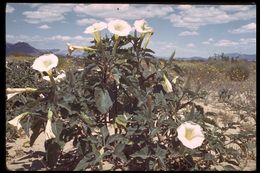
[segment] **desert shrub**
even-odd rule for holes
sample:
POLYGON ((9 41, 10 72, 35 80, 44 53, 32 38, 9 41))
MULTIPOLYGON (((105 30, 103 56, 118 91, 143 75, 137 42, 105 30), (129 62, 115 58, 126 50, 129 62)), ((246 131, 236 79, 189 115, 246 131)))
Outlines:
POLYGON ((237 63, 233 65, 232 65, 228 68, 226 72, 226 76, 232 81, 244 81, 248 78, 250 74, 250 70, 246 65, 246 64, 241 63, 237 63))
POLYGON ((231 98, 232 94, 232 91, 229 89, 223 88, 221 89, 220 89, 218 93, 219 99, 217 100, 222 101, 227 101, 231 98))
POLYGON ((245 155, 247 149, 244 144, 254 136, 254 131, 246 131, 236 134, 224 135, 225 130, 239 126, 237 122, 230 123, 221 128, 212 118, 206 116, 202 107, 193 103, 197 99, 205 97, 205 93, 198 88, 194 89, 189 84, 189 79, 184 81, 182 69, 174 61, 174 53, 163 64, 153 56, 154 52, 146 47, 151 35, 151 31, 138 37, 137 34, 119 37, 115 35, 98 39, 99 33, 95 33, 95 39, 92 47, 68 47, 72 51, 77 48, 89 52, 84 59, 84 70, 64 69, 66 77, 64 79, 56 80, 61 73, 56 66, 56 56, 52 54, 39 57, 37 61, 44 58, 51 58, 47 64, 54 64, 52 69, 47 69, 44 75, 49 78, 49 81, 39 81, 35 75, 40 75, 39 66, 35 66, 36 59, 33 64, 35 72, 31 73, 31 64, 21 65, 24 69, 17 69, 7 76, 7 87, 34 87, 16 93, 9 89, 7 93, 8 97, 6 110, 8 123, 16 126, 20 125, 30 139, 30 146, 32 146, 39 135, 44 131, 45 137, 46 163, 51 170, 59 170, 61 165, 67 170, 104 170, 104 164, 113 165, 108 170, 142 170, 146 171, 173 170, 216 170, 220 168, 228 170, 237 170, 241 160, 245 155), (71 140, 77 149, 75 153, 70 154, 70 163, 61 162, 65 155, 62 151, 65 144, 71 140), (26 83, 18 79, 15 83, 13 76, 17 75, 26 68, 23 75, 27 78, 26 83), (226 144, 236 143, 242 150, 236 150, 226 144), (10 94, 17 94, 11 98, 10 94), (130 44, 128 48, 123 47, 130 44))

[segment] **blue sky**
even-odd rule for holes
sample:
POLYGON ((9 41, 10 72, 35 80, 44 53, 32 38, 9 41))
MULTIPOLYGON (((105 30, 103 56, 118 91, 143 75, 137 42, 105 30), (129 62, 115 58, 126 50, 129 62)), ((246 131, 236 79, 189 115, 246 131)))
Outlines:
MULTIPOLYGON (((36 48, 43 49, 56 48, 66 50, 66 43, 70 43, 78 45, 91 45, 92 35, 83 33, 86 28, 94 23, 99 21, 108 22, 114 19, 121 19, 127 21, 132 27, 135 20, 144 19, 147 21, 149 26, 153 28, 154 32, 148 47, 154 50, 157 56, 165 57, 169 57, 175 49, 177 57, 185 57, 198 56, 207 57, 221 52, 230 53, 235 52, 249 54, 256 54, 256 5, 181 5, 167 4, 163 5, 159 4, 70 4, 30 3, 8 3, 6 7, 6 42, 15 43, 19 41, 27 42, 36 48)), ((103 30, 102 35, 106 34, 111 35, 108 30, 103 30)))

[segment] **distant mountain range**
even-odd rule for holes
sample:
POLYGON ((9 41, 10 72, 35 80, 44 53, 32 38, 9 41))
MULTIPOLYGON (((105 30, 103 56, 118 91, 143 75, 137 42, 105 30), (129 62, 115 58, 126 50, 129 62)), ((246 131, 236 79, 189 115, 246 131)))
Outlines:
POLYGON ((19 42, 14 44, 8 43, 6 43, 6 54, 7 56, 11 54, 20 54, 24 55, 25 53, 25 55, 38 56, 42 54, 43 52, 40 50, 33 47, 27 43, 23 42, 19 42))
POLYGON ((207 58, 195 56, 191 57, 182 57, 184 58, 180 57, 176 57, 176 59, 181 60, 207 60, 207 58))
MULTIPOLYGON (((68 52, 67 50, 53 49, 39 49, 35 48, 29 44, 25 42, 18 42, 13 44, 11 43, 6 43, 6 56, 13 55, 22 55, 35 56, 39 56, 46 53, 53 53, 57 55, 66 56, 68 52)), ((82 56, 85 53, 83 52, 73 52, 73 56, 76 57, 82 56)))
POLYGON ((256 59, 256 55, 254 54, 246 54, 232 53, 224 53, 225 56, 233 57, 234 58, 238 57, 240 59, 245 59, 251 61, 255 61, 256 59))
MULTIPOLYGON (((12 54, 16 55, 20 54, 20 55, 39 56, 46 53, 53 53, 57 55, 60 55, 65 56, 68 52, 67 50, 53 49, 39 49, 35 48, 29 44, 25 42, 18 42, 13 44, 11 43, 6 43, 6 56, 8 56, 12 54)), ((238 57, 239 59, 243 59, 251 61, 255 61, 256 59, 256 55, 254 54, 249 54, 231 53, 226 53, 223 55, 230 57, 234 57, 234 58, 238 57)), ((184 60, 205 60, 209 58, 206 58, 197 56, 193 56, 194 57, 178 57, 175 59, 184 60)), ((85 52, 73 52, 72 56, 73 55, 75 57, 79 57, 85 54, 83 53, 85 52)), ((219 58, 219 57, 220 56, 216 57, 219 58)))

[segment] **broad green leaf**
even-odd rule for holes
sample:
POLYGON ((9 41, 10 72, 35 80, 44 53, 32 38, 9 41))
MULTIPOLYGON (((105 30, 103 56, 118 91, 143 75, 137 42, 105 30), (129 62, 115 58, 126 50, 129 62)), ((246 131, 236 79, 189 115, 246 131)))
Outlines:
POLYGON ((152 50, 147 48, 146 47, 145 52, 147 52, 156 53, 152 50))
POLYGON ((175 50, 171 55, 168 62, 169 62, 169 65, 171 65, 174 59, 175 55, 175 50))
POLYGON ((150 129, 150 137, 153 138, 157 133, 158 131, 159 133, 160 129, 156 127, 157 128, 154 128, 150 129))
POLYGON ((125 116, 123 115, 118 115, 115 120, 115 121, 117 124, 122 126, 126 128, 127 122, 127 120, 125 116))
POLYGON ((30 133, 31 121, 29 120, 31 120, 30 116, 29 116, 25 117, 25 118, 21 120, 21 125, 24 130, 26 135, 29 137, 30 137, 30 133))
POLYGON ((96 87, 95 90, 94 95, 95 97, 95 101, 97 109, 103 114, 107 113, 112 105, 113 105, 113 103, 111 99, 107 90, 103 90, 100 88, 96 87))
POLYGON ((41 133, 42 131, 43 133, 43 129, 41 128, 43 124, 43 120, 39 118, 36 122, 35 120, 34 123, 31 127, 32 132, 33 132, 31 136, 30 137, 30 146, 32 147, 34 143, 37 138, 41 133))
POLYGON ((105 126, 106 125, 102 126, 100 130, 102 135, 103 140, 103 144, 105 144, 106 139, 109 134, 107 127, 105 126))
POLYGON ((118 85, 120 82, 121 81, 119 81, 122 75, 118 69, 119 68, 114 68, 113 67, 112 72, 113 77, 116 81, 118 85))
POLYGON ((58 120, 52 123, 52 128, 53 132, 55 135, 56 136, 55 140, 63 149, 63 147, 65 144, 65 142, 60 140, 59 137, 63 128, 63 122, 60 120, 58 120))
POLYGON ((94 123, 93 121, 86 113, 82 112, 79 114, 81 119, 87 124, 91 126, 95 124, 94 123))
POLYGON ((126 139, 120 134, 114 134, 110 136, 109 136, 106 142, 106 144, 109 144, 116 141, 123 141, 126 139))
POLYGON ((150 157, 150 155, 148 155, 148 147, 147 146, 143 147, 140 151, 138 151, 131 155, 131 157, 136 158, 134 157, 139 157, 143 159, 146 159, 150 157))
POLYGON ((167 154, 167 150, 163 149, 157 144, 157 148, 156 146, 155 152, 156 156, 163 158, 165 158, 166 154, 167 154))
POLYGON ((125 144, 120 143, 120 144, 117 145, 114 150, 114 155, 119 158, 125 162, 127 162, 127 159, 124 153, 123 152, 124 147, 125 149, 125 144))
POLYGON ((77 165, 73 171, 81 171, 88 167, 90 165, 89 158, 83 157, 83 158, 77 165))

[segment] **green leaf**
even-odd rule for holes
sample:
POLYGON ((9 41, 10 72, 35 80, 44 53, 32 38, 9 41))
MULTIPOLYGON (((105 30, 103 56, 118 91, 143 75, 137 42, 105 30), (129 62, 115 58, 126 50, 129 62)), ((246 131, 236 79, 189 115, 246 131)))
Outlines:
POLYGON ((216 127, 218 127, 218 126, 214 120, 207 117, 204 117, 203 120, 204 122, 212 125, 216 127))
POLYGON ((156 53, 151 49, 150 49, 146 48, 145 51, 146 52, 156 53))
POLYGON ((34 143, 37 138, 41 133, 42 131, 43 133, 43 129, 41 128, 43 124, 43 120, 39 118, 36 122, 36 123, 33 124, 31 128, 32 132, 33 132, 31 136, 30 137, 30 146, 32 147, 34 143))
POLYGON ((103 144, 105 144, 105 142, 108 135, 109 137, 109 133, 108 130, 106 126, 102 126, 100 130, 102 135, 103 140, 103 144))
POLYGON ((107 113, 112 105, 113 105, 113 103, 111 99, 107 90, 102 90, 102 89, 97 87, 96 89, 95 87, 95 91, 94 93, 96 106, 99 111, 103 114, 107 113))
POLYGON ((124 126, 122 127, 126 128, 127 122, 127 120, 125 116, 123 115, 118 115, 115 120, 115 122, 119 125, 124 126))
POLYGON ((153 138, 160 130, 160 129, 156 127, 157 128, 154 128, 150 129, 150 137, 153 138))
POLYGON ((119 81, 122 75, 118 69, 119 68, 113 68, 112 71, 112 75, 114 79, 115 79, 117 83, 120 83, 120 81, 119 81))
POLYGON ((82 171, 90 165, 89 158, 83 157, 83 158, 77 165, 73 171, 82 171))
POLYGON ((31 125, 30 118, 31 120, 30 116, 28 116, 26 117, 20 121, 21 123, 22 128, 24 129, 25 133, 29 138, 30 136, 30 132, 29 134, 31 125))
POLYGON ((93 121, 86 113, 82 112, 79 114, 81 119, 87 124, 91 126, 95 124, 94 123, 93 121))
POLYGON ((214 156, 211 154, 210 153, 206 153, 203 157, 204 160, 206 161, 211 160, 215 160, 214 156))
POLYGON ((60 120, 58 120, 52 123, 52 127, 53 133, 54 133, 56 137, 55 140, 59 145, 60 147, 61 145, 62 149, 65 144, 65 142, 60 140, 59 138, 61 133, 63 129, 63 122, 60 120))
POLYGON ((174 59, 175 55, 175 50, 171 55, 169 59, 169 65, 171 65, 174 59))
POLYGON ((127 159, 124 153, 123 152, 124 147, 125 149, 125 144, 119 143, 121 144, 119 144, 115 147, 114 152, 113 154, 117 157, 125 162, 127 162, 127 159))
POLYGON ((116 141, 122 141, 126 139, 120 134, 114 134, 110 136, 109 136, 106 142, 106 144, 109 144, 116 141))
POLYGON ((167 154, 167 150, 163 149, 157 144, 157 149, 156 147, 155 152, 156 156, 163 158, 165 158, 166 154, 167 154))
POLYGON ((130 156, 134 158, 139 157, 143 159, 146 159, 150 157, 150 155, 148 155, 148 147, 146 146, 144 147, 139 151, 138 151, 131 155, 130 156))
POLYGON ((125 147, 125 144, 120 143, 117 145, 116 146, 114 150, 114 153, 118 153, 117 154, 122 152, 125 147))

